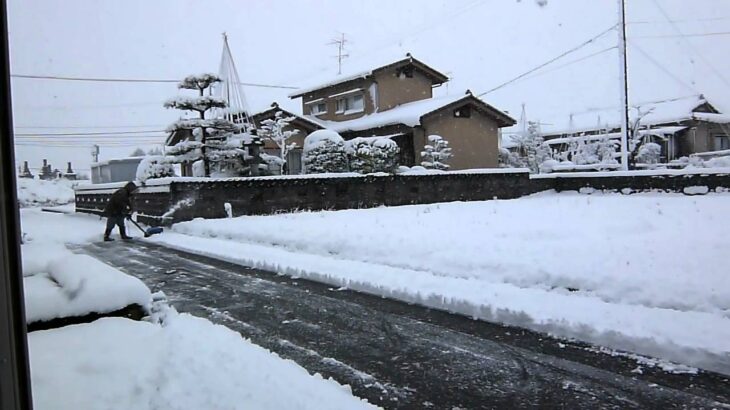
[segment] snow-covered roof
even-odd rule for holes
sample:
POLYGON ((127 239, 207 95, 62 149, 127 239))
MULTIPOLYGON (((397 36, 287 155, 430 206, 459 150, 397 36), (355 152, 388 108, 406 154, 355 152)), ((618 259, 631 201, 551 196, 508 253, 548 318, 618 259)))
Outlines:
POLYGON ((345 121, 332 121, 319 119, 314 116, 308 115, 304 116, 326 128, 337 132, 360 131, 391 125, 402 124, 411 127, 419 125, 423 116, 438 110, 448 105, 464 100, 470 100, 483 105, 494 111, 496 116, 503 116, 502 121, 507 122, 513 121, 509 116, 468 93, 467 95, 455 95, 421 100, 404 104, 388 110, 367 115, 356 119, 345 121))
POLYGON ((348 81, 354 80, 360 78, 365 78, 371 75, 376 71, 383 68, 404 63, 411 63, 422 70, 429 73, 439 84, 448 80, 447 76, 436 70, 419 60, 413 57, 409 53, 404 56, 402 55, 395 56, 391 55, 378 57, 371 57, 357 61, 346 61, 340 74, 333 70, 326 71, 307 80, 302 83, 300 88, 288 95, 291 98, 296 98, 310 92, 348 81))
MULTIPOLYGON (((637 114, 637 106, 643 112, 652 111, 641 119, 641 124, 645 125, 666 124, 695 119, 720 121, 729 119, 726 115, 693 112, 695 109, 708 102, 701 94, 672 99, 634 104, 629 112, 630 121, 634 121, 637 114)), ((590 109, 573 113, 564 113, 548 117, 534 118, 541 122, 541 131, 543 135, 553 135, 568 134, 607 128, 612 129, 620 128, 620 111, 618 107, 602 107, 604 108, 590 109)), ((513 128, 511 131, 519 131, 513 128)))
POLYGON ((692 113, 692 118, 696 120, 709 122, 721 124, 726 124, 730 123, 730 115, 725 114, 721 114, 700 112, 692 113))

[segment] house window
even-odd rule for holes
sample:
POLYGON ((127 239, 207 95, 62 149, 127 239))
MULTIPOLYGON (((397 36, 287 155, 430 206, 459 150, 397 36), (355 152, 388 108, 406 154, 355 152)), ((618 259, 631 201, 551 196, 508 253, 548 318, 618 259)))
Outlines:
POLYGON ((454 110, 454 117, 463 118, 470 118, 471 114, 471 107, 467 106, 463 106, 465 107, 461 107, 454 110))
POLYGON ((321 102, 316 104, 311 105, 310 112, 312 115, 316 115, 325 114, 327 111, 326 104, 325 102, 321 102))
POLYGON ((714 136, 714 150, 717 151, 722 150, 726 150, 730 149, 730 140, 727 135, 716 135, 718 136, 714 136))
POLYGON ((344 97, 337 100, 337 113, 343 114, 347 114, 356 113, 364 111, 364 102, 362 94, 356 94, 344 97))

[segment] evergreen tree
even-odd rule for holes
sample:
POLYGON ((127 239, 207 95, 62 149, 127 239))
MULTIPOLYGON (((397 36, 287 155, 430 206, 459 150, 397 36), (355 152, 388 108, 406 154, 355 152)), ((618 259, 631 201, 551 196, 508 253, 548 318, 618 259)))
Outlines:
POLYGON ((267 139, 273 142, 279 148, 281 161, 280 165, 282 169, 282 174, 286 173, 286 164, 288 152, 296 147, 296 143, 288 143, 288 140, 299 134, 299 130, 295 129, 290 129, 290 122, 296 119, 293 117, 284 117, 282 111, 276 111, 274 119, 269 119, 262 121, 259 134, 262 139, 267 139))
POLYGON ((452 157, 452 150, 448 146, 448 142, 438 135, 430 135, 427 140, 431 143, 424 146, 424 151, 421 152, 422 160, 421 165, 427 169, 448 170, 451 166, 445 163, 452 157))
POLYGON ((207 177, 211 175, 211 162, 216 172, 223 173, 242 169, 244 152, 240 147, 241 140, 247 138, 242 126, 223 118, 206 119, 206 112, 215 108, 224 108, 228 105, 220 98, 205 95, 205 91, 209 89, 213 84, 221 81, 215 74, 204 74, 188 76, 178 84, 178 88, 198 91, 198 96, 194 97, 180 96, 165 102, 165 107, 196 113, 200 118, 188 118, 179 120, 169 126, 167 130, 171 132, 183 130, 191 130, 196 141, 183 141, 168 150, 168 154, 174 156, 180 161, 191 161, 196 168, 195 161, 202 160, 202 174, 207 177))

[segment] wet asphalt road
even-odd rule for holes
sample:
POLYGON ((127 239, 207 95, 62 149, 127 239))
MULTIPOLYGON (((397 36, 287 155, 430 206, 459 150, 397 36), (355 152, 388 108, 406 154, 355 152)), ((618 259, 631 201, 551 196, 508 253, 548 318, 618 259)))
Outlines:
POLYGON ((634 360, 589 351, 589 345, 551 338, 534 332, 473 320, 460 316, 262 271, 168 249, 142 241, 91 244, 81 250, 144 281, 154 291, 163 290, 176 310, 204 317, 233 329, 254 342, 298 363, 312 373, 316 372, 351 386, 354 394, 386 408, 444 409, 537 408, 730 408, 730 380, 718 374, 701 372, 697 375, 675 375, 644 366, 642 374, 635 373, 638 364, 634 360))

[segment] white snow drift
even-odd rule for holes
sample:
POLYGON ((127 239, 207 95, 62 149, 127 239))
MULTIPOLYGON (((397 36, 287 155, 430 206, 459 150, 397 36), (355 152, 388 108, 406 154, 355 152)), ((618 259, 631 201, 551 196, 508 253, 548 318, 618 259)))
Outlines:
POLYGON ((175 247, 303 277, 507 323, 730 373, 730 284, 725 267, 726 244, 723 239, 730 228, 726 216, 730 210, 730 194, 718 194, 691 197, 676 194, 590 195, 548 193, 515 200, 443 204, 238 218, 223 220, 196 220, 174 226, 177 234, 164 235, 157 240, 175 247))

